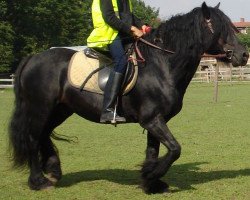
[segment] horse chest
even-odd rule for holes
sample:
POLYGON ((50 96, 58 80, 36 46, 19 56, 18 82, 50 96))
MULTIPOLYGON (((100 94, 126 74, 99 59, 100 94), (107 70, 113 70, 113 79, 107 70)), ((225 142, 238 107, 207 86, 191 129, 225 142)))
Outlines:
POLYGON ((179 113, 182 108, 183 97, 179 91, 174 90, 166 94, 165 97, 162 103, 160 110, 164 111, 164 116, 170 117, 170 118, 174 116, 179 113))

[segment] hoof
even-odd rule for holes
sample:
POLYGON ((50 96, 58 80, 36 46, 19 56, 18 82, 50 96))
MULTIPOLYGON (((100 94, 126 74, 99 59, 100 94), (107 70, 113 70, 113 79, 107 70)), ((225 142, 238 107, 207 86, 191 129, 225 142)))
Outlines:
POLYGON ((54 173, 49 173, 47 176, 48 179, 54 184, 55 184, 60 180, 61 176, 60 177, 56 177, 52 174, 54 173))
POLYGON ((55 188, 54 184, 53 186, 49 186, 45 188, 40 189, 43 191, 46 191, 55 189, 55 188))
POLYGON ((54 186, 53 182, 48 179, 44 177, 43 178, 39 178, 33 179, 29 178, 28 183, 29 186, 31 190, 46 190, 54 188, 54 186))
POLYGON ((43 166, 43 172, 48 175, 46 175, 46 176, 50 181, 54 183, 58 182, 61 178, 62 176, 62 172, 59 159, 55 156, 52 156, 47 162, 45 166, 43 166))
POLYGON ((141 187, 146 194, 151 194, 164 193, 169 192, 169 191, 168 187, 169 188, 168 184, 160 180, 149 181, 147 180, 142 183, 141 187))

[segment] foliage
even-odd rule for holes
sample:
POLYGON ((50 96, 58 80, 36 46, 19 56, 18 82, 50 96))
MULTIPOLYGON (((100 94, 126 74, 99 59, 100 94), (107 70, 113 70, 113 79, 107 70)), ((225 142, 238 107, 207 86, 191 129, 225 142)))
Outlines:
POLYGON ((240 40, 244 45, 248 47, 249 51, 250 49, 250 34, 249 33, 247 34, 239 34, 238 36, 240 40))
POLYGON ((71 0, 67 0, 63 1, 63 3, 56 0, 42 0, 32 1, 27 0, 23 1, 8 1, 8 5, 11 10, 9 14, 9 18, 12 25, 16 34, 14 45, 14 50, 16 61, 18 61, 23 57, 29 54, 33 54, 49 48, 53 46, 61 46, 76 45, 80 42, 80 37, 79 33, 81 29, 84 29, 83 19, 82 8, 81 2, 71 0))
MULTIPOLYGON (((34 1, 30 0, 24 0, 20 1, 16 0, 8 1, 10 0, 0 0, 0 57, 1 61, 0 66, 0 72, 3 71, 10 70, 11 66, 15 68, 22 57, 40 52, 54 46, 69 46, 82 45, 86 44, 86 40, 92 29, 91 4, 93 0, 81 0, 77 1, 73 0, 66 0, 62 1, 52 0, 38 0, 34 1)), ((158 15, 158 11, 145 5, 143 1, 134 0, 136 15, 145 20, 145 22, 155 25, 156 23, 151 19, 156 19, 158 15)))
MULTIPOLYGON (((182 154, 178 161, 174 163, 169 172, 163 179, 169 183, 171 192, 167 194, 145 195, 138 186, 140 174, 139 170, 145 156, 146 134, 142 134, 143 130, 139 125, 135 124, 118 125, 116 128, 110 125, 103 125, 92 123, 74 115, 56 129, 56 133, 78 137, 77 143, 65 143, 56 141, 56 145, 59 151, 63 170, 63 176, 56 187, 48 191, 31 192, 27 185, 28 172, 15 170, 10 168, 10 162, 6 153, 8 146, 7 137, 8 124, 14 100, 12 90, 5 90, 0 93, 0 174, 1 178, 0 185, 0 198, 24 200, 31 199, 91 199, 124 200, 128 199, 139 200, 154 200, 165 199, 178 200, 182 199, 203 200, 233 199, 242 200, 249 199, 250 177, 249 161, 250 149, 250 125, 249 121, 250 113, 248 109, 250 105, 250 84, 232 84, 220 85, 218 104, 212 103, 213 91, 213 84, 191 84, 184 99, 183 110, 174 118, 168 124, 171 130, 182 146, 182 154)), ((161 149, 161 155, 166 154, 166 149, 162 144, 161 149)))
POLYGON ((159 13, 159 9, 156 10, 156 9, 146 5, 143 0, 132 0, 133 6, 133 11, 136 16, 141 19, 146 23, 154 27, 156 27, 158 26, 160 21, 159 21, 158 17, 159 13))
POLYGON ((6 17, 7 13, 7 5, 5 1, 1 0, 0 1, 0 44, 0 72, 4 72, 9 70, 9 67, 13 59, 13 47, 14 33, 11 24, 7 21, 6 17))

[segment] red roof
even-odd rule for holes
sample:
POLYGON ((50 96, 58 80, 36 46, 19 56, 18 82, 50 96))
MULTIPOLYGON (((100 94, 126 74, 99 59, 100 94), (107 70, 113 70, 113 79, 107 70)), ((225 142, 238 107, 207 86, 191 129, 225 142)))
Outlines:
POLYGON ((240 18, 240 22, 234 22, 233 24, 238 28, 243 28, 250 27, 250 22, 246 22, 244 18, 240 18))
POLYGON ((234 22, 234 24, 235 26, 241 28, 239 27, 245 28, 246 27, 250 27, 250 22, 234 22))

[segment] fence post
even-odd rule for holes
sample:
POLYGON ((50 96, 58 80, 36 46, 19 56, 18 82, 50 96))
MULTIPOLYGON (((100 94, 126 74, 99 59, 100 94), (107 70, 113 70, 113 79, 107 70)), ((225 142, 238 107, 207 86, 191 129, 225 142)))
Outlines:
POLYGON ((217 63, 215 66, 214 82, 214 102, 217 103, 218 99, 218 81, 219 67, 217 63))
POLYGON ((230 84, 232 87, 232 78, 233 74, 232 69, 232 64, 230 64, 230 84))
POLYGON ((208 69, 206 67, 205 72, 206 70, 206 75, 207 83, 211 82, 210 81, 209 74, 210 73, 208 69))
POLYGON ((11 83, 13 86, 14 84, 14 74, 11 74, 10 76, 12 80, 11 83))

